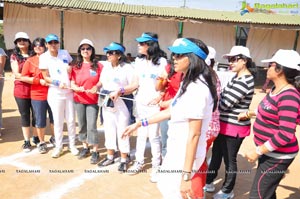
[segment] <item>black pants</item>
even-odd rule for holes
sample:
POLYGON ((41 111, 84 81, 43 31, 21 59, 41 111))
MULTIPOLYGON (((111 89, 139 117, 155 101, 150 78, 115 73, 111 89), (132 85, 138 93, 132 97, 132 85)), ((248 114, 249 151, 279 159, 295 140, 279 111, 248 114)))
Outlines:
POLYGON ((31 99, 26 99, 15 97, 16 102, 19 110, 19 112, 21 116, 21 121, 22 127, 30 127, 30 122, 31 122, 33 127, 35 127, 35 118, 33 109, 31 103, 31 99))
POLYGON ((277 159, 264 155, 260 157, 258 161, 258 165, 256 173, 250 193, 250 199, 276 199, 276 189, 287 170, 290 164, 293 162, 294 158, 292 159, 277 159))
POLYGON ((225 193, 230 193, 233 189, 235 184, 237 172, 237 154, 242 143, 244 139, 244 138, 226 136, 226 135, 219 134, 215 141, 214 140, 212 151, 212 158, 209 166, 207 175, 206 184, 208 184, 212 183, 215 178, 217 177, 219 168, 220 168, 222 162, 222 158, 224 158, 225 168, 225 179, 223 183, 222 188, 221 190, 225 193))

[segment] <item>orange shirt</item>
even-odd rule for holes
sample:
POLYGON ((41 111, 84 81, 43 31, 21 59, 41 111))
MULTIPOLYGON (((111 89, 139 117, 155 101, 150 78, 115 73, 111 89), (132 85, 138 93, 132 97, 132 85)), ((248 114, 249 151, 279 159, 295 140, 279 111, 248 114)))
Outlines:
POLYGON ((41 85, 39 80, 44 78, 43 77, 41 71, 39 68, 39 58, 36 54, 35 56, 28 58, 24 64, 22 71, 22 76, 34 77, 34 80, 32 85, 31 86, 31 91, 30 96, 31 94, 31 99, 36 100, 47 100, 48 88, 48 86, 43 86, 41 85))

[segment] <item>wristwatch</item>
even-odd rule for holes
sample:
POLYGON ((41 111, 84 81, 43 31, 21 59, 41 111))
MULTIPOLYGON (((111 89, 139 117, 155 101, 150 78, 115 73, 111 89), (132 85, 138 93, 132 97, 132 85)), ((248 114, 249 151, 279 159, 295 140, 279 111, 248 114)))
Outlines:
POLYGON ((184 181, 190 181, 191 179, 191 172, 189 172, 183 171, 182 173, 182 177, 184 181))

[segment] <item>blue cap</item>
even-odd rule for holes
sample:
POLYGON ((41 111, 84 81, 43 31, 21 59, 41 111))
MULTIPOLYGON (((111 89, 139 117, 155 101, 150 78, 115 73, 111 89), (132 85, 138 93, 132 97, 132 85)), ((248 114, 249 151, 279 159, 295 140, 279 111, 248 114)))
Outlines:
POLYGON ((198 46, 196 44, 185 38, 180 38, 175 40, 172 46, 168 47, 169 50, 174 53, 179 54, 193 53, 199 57, 204 60, 207 58, 207 54, 198 46))
POLYGON ((45 39, 47 43, 51 41, 55 41, 59 42, 59 39, 57 35, 53 34, 48 34, 45 39))
POLYGON ((118 44, 114 42, 113 42, 109 44, 109 46, 104 47, 104 52, 106 53, 108 51, 119 51, 123 53, 125 52, 125 48, 118 44))
POLYGON ((145 33, 144 32, 141 36, 141 37, 136 38, 136 41, 139 42, 141 42, 154 41, 158 42, 158 39, 151 36, 145 33))

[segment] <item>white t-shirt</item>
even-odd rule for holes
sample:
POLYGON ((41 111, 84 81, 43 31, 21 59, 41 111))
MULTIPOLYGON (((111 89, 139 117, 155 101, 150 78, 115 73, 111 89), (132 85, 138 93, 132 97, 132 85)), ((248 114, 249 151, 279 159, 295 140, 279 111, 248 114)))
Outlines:
POLYGON ((126 86, 131 83, 134 73, 133 67, 131 65, 126 63, 122 66, 118 65, 117 67, 112 67, 111 63, 107 61, 100 61, 100 63, 104 66, 101 73, 100 80, 102 84, 102 89, 113 91, 119 90, 122 86, 123 88, 126 86))
MULTIPOLYGON (((202 119, 202 127, 197 150, 196 155, 196 159, 200 157, 205 157, 206 153, 206 132, 208 129, 208 125, 211 118, 213 107, 213 99, 210 92, 208 87, 202 82, 199 79, 195 82, 191 82, 188 86, 185 93, 182 96, 178 97, 181 87, 173 99, 171 105, 171 118, 169 122, 168 139, 168 150, 176 151, 175 153, 184 160, 185 155, 186 147, 189 131, 189 119, 202 119)), ((205 82, 204 78, 201 76, 199 77, 205 82)), ((194 165, 196 169, 198 165, 194 165)))
MULTIPOLYGON (((67 70, 68 66, 68 64, 72 61, 72 57, 70 55, 66 50, 61 50, 61 48, 58 52, 58 56, 56 57, 51 56, 49 51, 47 51, 40 56, 39 61, 39 68, 42 69, 48 69, 49 73, 50 76, 52 80, 58 80, 63 83, 65 83, 67 87, 70 87, 70 80, 69 75, 67 70)), ((50 86, 49 88, 48 95, 62 96, 68 93, 72 93, 72 90, 68 89, 61 89, 56 86, 50 86)))
POLYGON ((149 103, 150 101, 159 96, 159 92, 156 91, 155 86, 156 82, 156 78, 160 75, 165 68, 167 64, 167 60, 164 58, 160 58, 158 63, 160 63, 158 65, 154 65, 151 61, 145 59, 137 58, 136 57, 135 64, 135 70, 138 77, 139 85, 139 86, 136 97, 135 96, 136 102, 137 103, 143 104, 145 105, 149 103))

